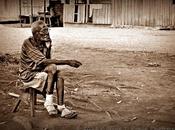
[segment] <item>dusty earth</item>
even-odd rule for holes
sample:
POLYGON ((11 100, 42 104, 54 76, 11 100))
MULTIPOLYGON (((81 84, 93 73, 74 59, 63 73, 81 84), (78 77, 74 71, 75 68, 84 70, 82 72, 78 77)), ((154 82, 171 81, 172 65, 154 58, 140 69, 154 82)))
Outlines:
POLYGON ((1 56, 5 56, 4 60, 1 58, 0 69, 0 129, 15 129, 53 130, 113 130, 122 129, 153 130, 157 129, 164 130, 171 130, 175 129, 175 43, 175 31, 163 31, 143 29, 125 29, 91 28, 52 28, 50 33, 53 40, 53 58, 64 59, 76 59, 82 62, 84 65, 77 69, 72 68, 68 66, 59 66, 58 68, 61 70, 65 80, 65 104, 79 113, 78 118, 69 120, 58 117, 54 118, 48 117, 47 113, 40 102, 37 105, 36 116, 31 119, 29 106, 22 103, 17 113, 10 113, 15 103, 16 99, 8 95, 8 92, 20 93, 18 86, 15 86, 17 80, 18 66, 17 62, 19 57, 20 47, 24 39, 31 35, 29 28, 17 28, 0 25, 1 34, 0 41, 0 48, 1 56), (5 53, 11 54, 6 56, 5 53))

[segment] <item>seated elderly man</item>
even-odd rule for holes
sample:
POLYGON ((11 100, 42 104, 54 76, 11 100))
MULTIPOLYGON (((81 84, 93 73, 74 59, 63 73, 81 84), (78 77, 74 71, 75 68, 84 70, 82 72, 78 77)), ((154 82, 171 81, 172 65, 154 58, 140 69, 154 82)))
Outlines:
POLYGON ((63 97, 64 99, 64 80, 60 77, 59 76, 59 72, 57 69, 57 65, 69 65, 69 66, 78 68, 82 64, 78 61, 74 60, 63 60, 51 59, 51 40, 49 34, 47 25, 42 21, 37 21, 33 23, 31 27, 33 36, 25 40, 22 46, 20 58, 21 58, 20 67, 20 78, 24 84, 24 86, 29 87, 35 88, 36 90, 41 92, 45 94, 45 99, 44 106, 47 110, 50 116, 51 115, 56 115, 57 111, 53 103, 53 95, 54 85, 55 81, 58 89, 59 87, 59 99, 58 110, 62 111, 61 116, 63 117, 72 112, 64 106, 63 97))

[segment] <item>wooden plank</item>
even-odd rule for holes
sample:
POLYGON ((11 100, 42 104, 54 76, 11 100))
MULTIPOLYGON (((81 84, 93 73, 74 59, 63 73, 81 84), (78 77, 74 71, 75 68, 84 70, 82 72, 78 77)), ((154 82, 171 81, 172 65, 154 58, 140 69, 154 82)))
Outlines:
POLYGON ((150 0, 147 0, 147 13, 146 26, 149 26, 150 24, 150 0))
POLYGON ((108 24, 112 24, 111 15, 111 11, 112 5, 110 3, 108 6, 108 24))
POLYGON ((116 15, 116 20, 117 18, 116 23, 117 27, 120 23, 121 24, 120 22, 121 18, 120 20, 121 12, 119 14, 120 8, 121 10, 121 6, 120 3, 121 5, 121 0, 117 0, 116 3, 116 9, 115 7, 116 15))
POLYGON ((108 5, 106 3, 105 8, 105 17, 104 15, 105 18, 104 23, 107 24, 108 24, 108 5))
POLYGON ((149 19, 149 26, 151 26, 152 28, 153 24, 153 19, 154 15, 153 17, 154 13, 154 8, 153 3, 154 1, 153 0, 149 0, 149 16, 150 14, 149 19))
POLYGON ((115 0, 112 0, 112 3, 111 8, 112 6, 111 10, 111 14, 110 18, 112 23, 112 27, 115 27, 117 25, 115 23, 116 19, 115 14, 116 16, 115 8, 115 4, 116 6, 115 0))
POLYGON ((106 13, 107 9, 107 5, 103 5, 104 7, 104 12, 103 17, 104 15, 103 24, 105 24, 107 23, 107 11, 106 13))
POLYGON ((124 25, 124 6, 123 8, 124 5, 122 0, 121 3, 121 25, 124 25))
POLYGON ((146 0, 146 26, 150 25, 149 24, 149 0, 146 0))
POLYGON ((132 5, 133 11, 132 15, 133 13, 132 18, 132 25, 135 25, 135 0, 132 0, 132 5))
POLYGON ((146 12, 146 9, 145 0, 143 0, 143 8, 142 21, 143 26, 147 25, 146 24, 145 16, 146 12))
POLYGON ((164 2, 166 0, 162 0, 162 4, 161 2, 162 6, 161 4, 162 8, 162 26, 165 26, 165 18, 164 20, 165 16, 164 18, 165 13, 165 9, 164 2))
POLYGON ((124 12, 125 10, 124 17, 124 25, 127 25, 127 18, 128 20, 127 15, 127 0, 125 0, 124 7, 124 12))
POLYGON ((139 19, 140 21, 139 16, 140 11, 139 8, 139 4, 140 0, 136 0, 136 22, 138 27, 139 25, 139 19))
POLYGON ((137 0, 134 0, 134 25, 138 26, 136 25, 138 25, 137 13, 138 15, 137 6, 137 0))
POLYGON ((125 25, 128 25, 129 23, 129 0, 126 0, 126 5, 125 6, 126 10, 125 21, 125 25))
POLYGON ((168 1, 170 0, 163 1, 166 3, 164 3, 165 5, 164 4, 165 12, 164 16, 165 22, 165 26, 169 26, 168 25, 169 21, 168 23, 169 13, 168 15, 169 11, 168 8, 169 10, 167 3, 168 5, 168 1))
POLYGON ((73 5, 65 4, 64 7, 64 22, 67 22, 74 23, 74 14, 75 6, 73 5))
POLYGON ((127 14, 128 12, 128 17, 127 15, 128 19, 127 24, 130 25, 131 25, 131 0, 128 0, 128 8, 127 6, 128 9, 127 14))
POLYGON ((79 4, 78 7, 78 12, 79 10, 78 15, 78 23, 84 23, 85 19, 85 4, 79 4))
POLYGON ((170 9, 170 5, 171 3, 170 2, 172 1, 168 0, 167 1, 167 26, 170 26, 171 24, 170 20, 171 22, 171 18, 170 18, 171 16, 170 13, 171 15, 170 11, 171 13, 170 9))
POLYGON ((125 0, 125 4, 124 7, 125 5, 125 10, 124 21, 124 25, 127 25, 128 18, 127 15, 128 14, 127 9, 127 3, 128 5, 127 0, 125 0))
POLYGON ((171 7, 172 8, 171 11, 172 15, 171 13, 172 17, 172 26, 174 26, 175 28, 175 5, 172 4, 171 7))
POLYGON ((120 17, 119 18, 119 25, 122 25, 123 20, 122 19, 123 15, 121 14, 123 13, 122 10, 122 0, 120 0, 119 11, 118 13, 120 17))
POLYGON ((162 16, 163 24, 161 25, 165 26, 165 0, 162 0, 162 12, 163 10, 162 16))
POLYGON ((152 26, 152 2, 153 4, 152 0, 148 0, 149 2, 149 22, 148 26, 152 26))
POLYGON ((136 25, 138 25, 137 13, 138 15, 137 6, 137 0, 134 0, 134 25, 138 26, 136 25))
POLYGON ((155 20, 154 18, 155 22, 155 25, 153 26, 157 26, 158 20, 158 0, 155 0, 155 20))
POLYGON ((124 13, 125 15, 124 7, 125 9, 124 5, 124 1, 122 0, 121 5, 122 3, 122 9, 121 14, 122 12, 121 16, 122 14, 122 25, 124 25, 124 18, 125 20, 124 13))
POLYGON ((172 26, 172 5, 171 7, 172 1, 169 0, 169 11, 170 15, 169 18, 170 26, 172 26))
POLYGON ((133 25, 134 17, 133 18, 134 14, 133 1, 135 0, 131 0, 131 4, 130 2, 131 6, 130 4, 131 8, 131 12, 130 10, 131 14, 131 23, 129 24, 133 25))
POLYGON ((156 0, 159 1, 157 3, 158 9, 157 7, 157 12, 158 22, 158 26, 162 25, 161 24, 161 1, 163 0, 156 0))
POLYGON ((139 24, 139 14, 140 10, 139 9, 139 5, 138 5, 140 0, 136 0, 135 6, 136 10, 135 14, 136 12, 136 26, 140 25, 139 24))
POLYGON ((140 26, 141 26, 145 25, 143 23, 143 0, 141 0, 140 5, 141 12, 140 13, 140 26))
POLYGON ((108 7, 108 24, 112 24, 111 15, 111 6, 113 5, 109 4, 108 7))

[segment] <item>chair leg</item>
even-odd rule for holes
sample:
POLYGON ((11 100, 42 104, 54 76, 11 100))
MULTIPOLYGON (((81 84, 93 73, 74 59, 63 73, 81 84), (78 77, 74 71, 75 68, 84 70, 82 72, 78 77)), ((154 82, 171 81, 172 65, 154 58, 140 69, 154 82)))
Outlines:
POLYGON ((20 104, 21 100, 19 97, 15 105, 15 106, 12 111, 13 113, 16 112, 20 104))
POLYGON ((35 89, 31 88, 29 89, 30 97, 30 105, 31 113, 31 117, 34 117, 35 113, 35 100, 36 100, 35 96, 36 98, 35 89))
POLYGON ((34 105, 37 105, 37 93, 34 89, 34 105))
MULTIPOLYGON (((30 106, 31 116, 34 117, 35 115, 35 108, 37 96, 37 91, 36 93, 35 89, 31 88, 29 88, 30 100, 30 106)), ((18 99, 12 111, 13 113, 16 112, 21 102, 21 98, 18 98, 18 99)))

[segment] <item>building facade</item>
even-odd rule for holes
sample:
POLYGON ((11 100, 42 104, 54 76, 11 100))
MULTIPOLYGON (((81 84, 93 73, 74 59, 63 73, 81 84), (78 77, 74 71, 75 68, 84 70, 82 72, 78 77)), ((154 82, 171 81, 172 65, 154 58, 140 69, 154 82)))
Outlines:
POLYGON ((86 23, 99 24, 108 25, 113 27, 124 26, 146 26, 155 27, 159 26, 162 27, 166 27, 170 26, 175 27, 175 0, 100 0, 70 0, 72 1, 67 4, 67 2, 64 6, 64 23, 79 23, 88 24, 86 23))
MULTIPOLYGON (((72 24, 81 24, 102 25, 106 25, 110 27, 127 26, 139 26, 162 27, 175 27, 175 0, 0 0, 0 10, 1 12, 0 17, 0 21, 5 20, 18 20, 23 17, 18 16, 29 17, 37 17, 39 12, 47 11, 49 7, 54 7, 54 13, 63 25, 72 24), (53 5, 58 4, 55 6, 53 5)), ((52 16, 52 12, 49 12, 51 16, 52 16)), ((54 18, 53 21, 54 23, 54 18)))
POLYGON ((143 26, 149 26, 153 27, 162 26, 162 27, 173 26, 175 27, 175 0, 112 0, 112 19, 113 17, 112 24, 114 26, 124 25, 143 26))

